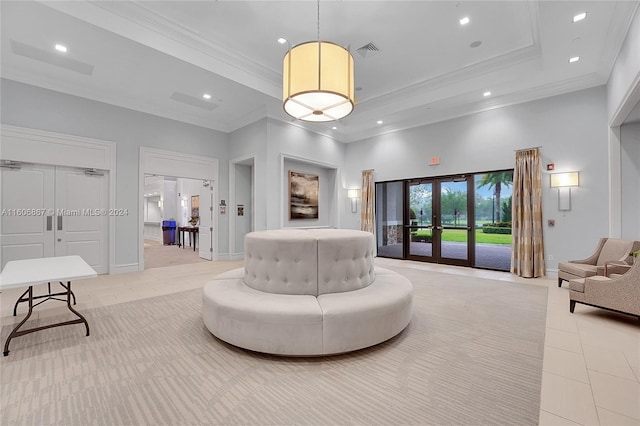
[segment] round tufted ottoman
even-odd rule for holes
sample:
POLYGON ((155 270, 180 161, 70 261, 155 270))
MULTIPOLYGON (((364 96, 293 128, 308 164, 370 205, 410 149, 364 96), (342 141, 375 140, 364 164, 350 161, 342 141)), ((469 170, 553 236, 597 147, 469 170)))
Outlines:
POLYGON ((203 320, 209 331, 217 337, 231 344, 248 349, 272 354, 304 356, 336 354, 355 350, 378 344, 400 333, 411 321, 413 291, 411 283, 404 277, 392 271, 374 267, 374 236, 369 233, 352 230, 323 229, 319 230, 275 230, 248 233, 245 238, 245 267, 220 275, 205 285, 203 292, 203 320))

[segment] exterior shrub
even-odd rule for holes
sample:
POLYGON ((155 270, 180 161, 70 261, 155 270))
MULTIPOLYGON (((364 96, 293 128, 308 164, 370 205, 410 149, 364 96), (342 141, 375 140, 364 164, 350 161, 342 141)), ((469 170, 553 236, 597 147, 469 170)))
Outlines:
POLYGON ((508 227, 491 226, 483 225, 482 229, 483 233, 490 234, 510 234, 512 233, 512 229, 510 226, 508 227))

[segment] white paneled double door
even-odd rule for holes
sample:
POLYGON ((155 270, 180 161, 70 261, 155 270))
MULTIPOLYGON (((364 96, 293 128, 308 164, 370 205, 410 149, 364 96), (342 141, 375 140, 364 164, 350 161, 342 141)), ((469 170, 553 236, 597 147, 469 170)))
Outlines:
POLYGON ((0 243, 1 247, 0 256, 2 267, 10 260, 58 256, 79 255, 99 273, 108 273, 108 173, 48 165, 20 164, 12 167, 2 167, 0 180, 1 194, 0 243))

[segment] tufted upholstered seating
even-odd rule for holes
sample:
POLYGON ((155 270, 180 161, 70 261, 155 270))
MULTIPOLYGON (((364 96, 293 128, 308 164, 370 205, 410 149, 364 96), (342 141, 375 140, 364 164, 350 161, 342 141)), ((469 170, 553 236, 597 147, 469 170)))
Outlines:
POLYGON ((392 271, 380 268, 374 269, 374 238, 372 234, 360 231, 324 229, 320 230, 275 230, 249 233, 245 238, 245 267, 222 274, 206 284, 203 290, 203 320, 208 329, 221 340, 247 349, 274 354, 307 356, 342 353, 374 345, 393 337, 405 328, 411 320, 413 291, 411 283, 404 277, 392 271))

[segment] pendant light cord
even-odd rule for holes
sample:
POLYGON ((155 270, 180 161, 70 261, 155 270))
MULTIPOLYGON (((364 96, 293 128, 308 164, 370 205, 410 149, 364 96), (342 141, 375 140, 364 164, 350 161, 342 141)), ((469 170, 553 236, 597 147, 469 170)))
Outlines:
POLYGON ((320 41, 320 4, 319 6, 320 1, 318 0, 317 1, 317 38, 319 43, 320 41))

